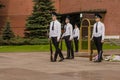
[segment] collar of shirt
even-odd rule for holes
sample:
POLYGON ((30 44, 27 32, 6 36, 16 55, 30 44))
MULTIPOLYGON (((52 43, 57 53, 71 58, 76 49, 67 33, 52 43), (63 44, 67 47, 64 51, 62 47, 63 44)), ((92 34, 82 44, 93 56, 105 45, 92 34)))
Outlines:
POLYGON ((101 23, 101 21, 97 21, 99 22, 96 22, 96 24, 99 23, 97 24, 101 23))
POLYGON ((73 29, 76 30, 78 30, 78 28, 73 29))
POLYGON ((57 20, 53 21, 51 22, 57 22, 57 20))
POLYGON ((72 24, 69 23, 66 24, 67 26, 72 24))

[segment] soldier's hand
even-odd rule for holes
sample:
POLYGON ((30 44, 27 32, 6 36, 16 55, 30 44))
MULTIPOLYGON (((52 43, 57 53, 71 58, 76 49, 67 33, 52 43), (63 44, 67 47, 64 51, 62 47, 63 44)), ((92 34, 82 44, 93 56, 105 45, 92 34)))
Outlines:
POLYGON ((101 40, 101 43, 104 43, 104 40, 101 40))
POLYGON ((69 40, 70 41, 71 41, 70 37, 69 40))
POLYGON ((71 37, 69 40, 70 41, 72 41, 71 37))
POLYGON ((57 39, 57 42, 61 41, 59 40, 61 39, 57 39))
POLYGON ((89 39, 92 41, 93 39, 94 38, 89 39))

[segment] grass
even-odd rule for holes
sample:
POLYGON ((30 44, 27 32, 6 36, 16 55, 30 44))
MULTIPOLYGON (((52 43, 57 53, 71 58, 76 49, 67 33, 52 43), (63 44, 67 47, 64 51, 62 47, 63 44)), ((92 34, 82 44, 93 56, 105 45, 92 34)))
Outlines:
POLYGON ((21 46, 0 46, 0 52, 36 52, 45 51, 49 51, 49 45, 23 45, 21 46))
POLYGON ((107 50, 120 49, 120 46, 113 45, 109 44, 104 44, 103 47, 103 49, 107 50))
MULTIPOLYGON (((49 50, 49 45, 24 45, 20 46, 0 46, 0 52, 48 52, 49 50)), ((113 49, 111 50, 116 49, 120 49, 120 46, 117 46, 108 44, 104 44, 104 47, 103 45, 104 50, 110 50, 113 49)), ((66 50, 65 44, 63 42, 63 50, 66 50)))

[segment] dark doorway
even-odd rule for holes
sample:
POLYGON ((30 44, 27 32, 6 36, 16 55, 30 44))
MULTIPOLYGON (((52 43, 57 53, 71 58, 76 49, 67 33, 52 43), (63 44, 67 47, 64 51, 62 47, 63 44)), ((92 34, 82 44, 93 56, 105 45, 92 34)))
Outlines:
POLYGON ((70 22, 73 26, 74 28, 75 23, 77 23, 79 28, 80 28, 80 14, 78 13, 72 13, 68 14, 63 14, 61 18, 61 22, 64 26, 65 22, 65 20, 66 16, 70 16, 70 22))
POLYGON ((77 23, 79 28, 80 28, 80 24, 82 19, 84 18, 88 18, 90 20, 92 27, 95 22, 94 18, 94 14, 96 13, 98 13, 103 17, 102 21, 104 21, 104 17, 106 12, 75 12, 77 13, 73 13, 63 14, 61 16, 61 22, 63 26, 65 24, 65 20, 66 16, 70 16, 71 22, 72 26, 73 24, 73 29, 76 22, 77 23), (80 18, 80 13, 84 14, 83 15, 82 18, 80 18))

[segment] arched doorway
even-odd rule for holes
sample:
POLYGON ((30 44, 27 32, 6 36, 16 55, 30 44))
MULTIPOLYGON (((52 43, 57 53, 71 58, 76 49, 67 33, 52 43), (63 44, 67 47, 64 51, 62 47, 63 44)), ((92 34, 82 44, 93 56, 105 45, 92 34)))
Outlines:
POLYGON ((91 24, 89 19, 85 18, 81 21, 80 34, 80 52, 90 52, 90 45, 91 31, 91 24))
POLYGON ((86 18, 84 18, 84 20, 83 18, 81 22, 80 33, 80 52, 84 53, 88 53, 89 57, 90 55, 90 60, 92 60, 92 53, 95 52, 96 54, 96 49, 95 45, 93 41, 91 41, 92 32, 93 28, 92 21, 90 19, 86 18))

